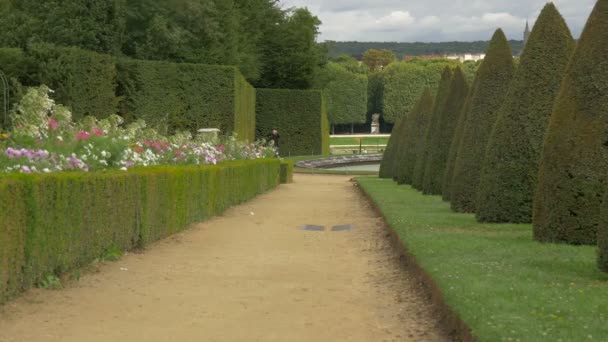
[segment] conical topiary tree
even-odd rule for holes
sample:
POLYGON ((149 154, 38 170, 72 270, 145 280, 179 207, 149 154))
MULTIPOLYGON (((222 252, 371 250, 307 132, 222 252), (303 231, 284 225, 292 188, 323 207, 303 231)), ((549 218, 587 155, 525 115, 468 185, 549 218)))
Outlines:
POLYGON ((479 186, 476 216, 480 222, 496 222, 529 223, 532 219, 532 205, 538 177, 538 167, 541 155, 544 136, 563 75, 574 48, 574 41, 566 24, 554 4, 548 3, 542 11, 535 25, 522 55, 507 98, 499 113, 498 119, 489 141, 479 186))
POLYGON ((496 121, 498 111, 504 102, 515 69, 511 50, 503 31, 499 29, 494 35, 490 43, 485 59, 480 66, 476 76, 475 86, 472 90, 469 107, 455 164, 451 198, 452 209, 458 212, 474 212, 481 167, 483 161, 489 136, 496 121))
POLYGON ((452 70, 447 66, 443 71, 438 90, 435 97, 433 109, 428 125, 423 132, 423 136, 421 148, 421 153, 417 159, 414 171, 412 185, 415 189, 422 191, 424 190, 424 177, 427 161, 430 154, 430 150, 434 147, 431 144, 433 138, 432 134, 436 131, 436 128, 439 124, 439 120, 441 116, 441 112, 446 102, 452 77, 452 70))
POLYGON ((388 178, 392 179, 394 176, 394 166, 396 159, 398 148, 398 143, 400 136, 401 127, 407 119, 405 118, 400 118, 395 125, 386 147, 384 153, 380 168, 379 177, 382 178, 388 178))
POLYGON ((596 5, 583 32, 567 69, 553 110, 545 140, 539 173, 538 186, 534 201, 533 222, 535 239, 546 242, 560 242, 574 244, 596 244, 598 228, 606 229, 599 218, 608 161, 608 43, 608 0, 599 0, 596 5))
POLYGON ((433 107, 433 97, 429 88, 426 88, 414 108, 410 113, 408 123, 405 127, 406 133, 401 136, 400 149, 399 154, 397 159, 395 175, 396 181, 400 184, 411 184, 416 161, 421 152, 421 146, 424 136, 421 132, 428 126, 433 107))
MULTIPOLYGON (((442 108, 434 114, 438 116, 438 123, 429 134, 428 148, 429 152, 425 168, 423 186, 423 193, 431 195, 438 195, 442 194, 442 184, 450 147, 453 140, 456 128, 461 111, 469 91, 469 87, 466 81, 465 76, 461 68, 457 67, 454 71, 449 86, 446 99, 443 103, 442 108)), ((437 109, 437 101, 435 105, 437 109)))
POLYGON ((444 171, 442 187, 442 197, 444 201, 450 201, 453 188, 452 188, 454 172, 454 168, 459 147, 462 140, 462 137, 466 121, 466 117, 470 107, 470 96, 472 91, 475 87, 475 79, 474 84, 470 87, 460 114, 458 114, 458 119, 452 142, 450 146, 445 170, 444 171))

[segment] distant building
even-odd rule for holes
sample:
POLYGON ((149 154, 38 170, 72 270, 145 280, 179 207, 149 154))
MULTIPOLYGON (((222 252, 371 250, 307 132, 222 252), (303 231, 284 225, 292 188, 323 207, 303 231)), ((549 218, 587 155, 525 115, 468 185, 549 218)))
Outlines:
POLYGON ((406 61, 407 61, 415 59, 432 60, 437 59, 443 59, 447 58, 443 55, 407 55, 402 58, 406 61))
POLYGON ((524 47, 528 41, 531 34, 528 21, 526 21, 526 25, 524 33, 524 47))
POLYGON ((462 54, 452 54, 444 56, 444 58, 446 58, 450 60, 459 60, 460 62, 464 62, 471 61, 476 62, 485 59, 486 54, 482 53, 466 53, 462 54))

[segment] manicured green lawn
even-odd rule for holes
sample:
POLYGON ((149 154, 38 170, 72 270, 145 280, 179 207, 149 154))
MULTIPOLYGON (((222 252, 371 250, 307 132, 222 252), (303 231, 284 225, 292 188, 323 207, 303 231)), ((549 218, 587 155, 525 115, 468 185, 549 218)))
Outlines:
POLYGON ((452 213, 449 206, 438 197, 423 196, 408 186, 399 186, 389 180, 381 180, 374 178, 359 178, 360 185, 376 202, 387 218, 388 222, 399 234, 419 263, 433 278, 441 288, 447 302, 472 329, 475 335, 482 341, 608 341, 608 275, 600 272, 596 265, 596 249, 592 247, 579 247, 563 245, 541 244, 533 241, 531 225, 497 225, 476 223, 473 215, 452 213))
MULTIPOLYGON (((360 145, 359 138, 345 137, 341 137, 337 138, 333 136, 330 140, 330 145, 334 146, 341 145, 360 145)), ((367 137, 362 139, 362 144, 365 145, 377 146, 378 145, 387 145, 389 137, 367 137)))

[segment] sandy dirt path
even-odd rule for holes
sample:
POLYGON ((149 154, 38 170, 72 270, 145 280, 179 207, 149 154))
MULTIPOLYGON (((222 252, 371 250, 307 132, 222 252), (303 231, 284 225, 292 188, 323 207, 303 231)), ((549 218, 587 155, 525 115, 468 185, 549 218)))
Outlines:
POLYGON ((71 341, 373 341, 446 341, 439 331, 431 309, 407 275, 401 268, 386 236, 382 223, 346 176, 296 176, 296 183, 283 186, 244 205, 233 208, 223 215, 150 247, 143 253, 127 255, 117 262, 102 265, 98 273, 89 274, 59 291, 35 290, 0 308, 0 342, 71 341), (305 231, 298 228, 305 224, 327 226, 354 224, 352 231, 305 231))

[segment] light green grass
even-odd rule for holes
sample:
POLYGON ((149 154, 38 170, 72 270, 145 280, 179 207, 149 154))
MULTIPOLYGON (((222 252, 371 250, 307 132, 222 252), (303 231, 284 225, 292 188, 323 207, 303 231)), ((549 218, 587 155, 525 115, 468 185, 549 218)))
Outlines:
POLYGON ((441 288, 447 302, 473 330, 474 335, 483 341, 608 341, 608 276, 596 268, 596 248, 563 245, 541 244, 532 240, 532 229, 530 225, 497 225, 477 223, 473 215, 454 213, 441 198, 424 196, 407 186, 399 186, 389 180, 381 180, 374 178, 359 178, 360 185, 374 200, 387 218, 389 224, 400 236, 422 267, 428 272, 441 288))
MULTIPOLYGON (((360 143, 359 138, 347 137, 332 137, 330 140, 330 145, 334 146, 345 145, 359 145, 360 143)), ((387 145, 389 137, 367 137, 362 139, 362 145, 379 146, 387 145)))

